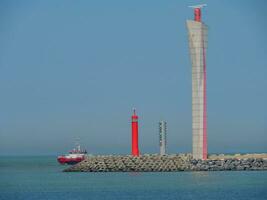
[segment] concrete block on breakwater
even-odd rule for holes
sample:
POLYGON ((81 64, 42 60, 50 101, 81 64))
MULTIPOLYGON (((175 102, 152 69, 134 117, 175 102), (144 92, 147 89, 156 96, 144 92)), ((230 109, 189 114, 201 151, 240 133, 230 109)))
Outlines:
POLYGON ((163 172, 186 171, 213 171, 236 170, 267 170, 267 155, 259 158, 247 157, 241 159, 236 157, 227 158, 216 156, 215 159, 201 160, 197 160, 193 159, 191 154, 182 154, 166 155, 162 156, 153 154, 153 155, 144 154, 138 157, 134 157, 130 155, 118 156, 120 155, 88 156, 85 160, 64 170, 64 172, 163 172))

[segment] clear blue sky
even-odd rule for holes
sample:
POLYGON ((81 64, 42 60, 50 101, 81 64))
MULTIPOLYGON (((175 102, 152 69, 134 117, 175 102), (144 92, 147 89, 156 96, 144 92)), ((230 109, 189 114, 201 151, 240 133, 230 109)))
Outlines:
POLYGON ((267 38, 266 13, 267 3, 263 0, 186 1, 170 0, 166 1, 158 0, 113 0, 75 1, 71 0, 25 1, 17 1, 1 0, 0 6, 0 154, 61 154, 72 148, 76 137, 81 138, 81 143, 93 154, 130 153, 130 119, 132 107, 136 107, 140 118, 140 153, 158 153, 158 120, 166 120, 168 124, 168 153, 191 152, 191 65, 189 56, 187 32, 185 24, 186 19, 193 19, 193 11, 186 6, 207 2, 208 6, 203 11, 203 20, 209 27, 207 70, 208 112, 208 144, 209 152, 267 152, 267 38))

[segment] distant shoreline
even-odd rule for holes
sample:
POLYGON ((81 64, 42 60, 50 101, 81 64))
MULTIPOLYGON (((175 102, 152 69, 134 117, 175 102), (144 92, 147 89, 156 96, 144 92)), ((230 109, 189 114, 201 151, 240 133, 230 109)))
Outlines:
POLYGON ((255 170, 267 170, 267 153, 258 153, 256 154, 210 154, 207 160, 199 160, 193 159, 191 154, 178 154, 166 155, 162 156, 155 154, 145 154, 138 157, 134 157, 130 155, 109 155, 89 156, 83 161, 64 170, 64 172, 164 172, 187 171, 232 171, 255 170))

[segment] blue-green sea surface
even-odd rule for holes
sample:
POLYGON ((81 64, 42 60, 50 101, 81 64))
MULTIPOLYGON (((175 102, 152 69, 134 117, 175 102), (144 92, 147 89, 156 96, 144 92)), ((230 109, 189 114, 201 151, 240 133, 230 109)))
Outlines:
POLYGON ((267 200, 267 171, 237 171, 215 172, 180 172, 150 173, 63 173, 62 170, 67 166, 62 166, 58 164, 55 157, 48 157, 42 156, 40 157, 0 157, 0 199, 16 200, 25 199, 29 200, 50 199, 60 200, 75 199, 92 199, 109 200, 132 199, 137 200, 141 199, 156 200, 160 199, 165 200, 178 199, 182 200, 201 199, 222 200, 220 199, 235 200, 249 200, 258 199, 267 200))

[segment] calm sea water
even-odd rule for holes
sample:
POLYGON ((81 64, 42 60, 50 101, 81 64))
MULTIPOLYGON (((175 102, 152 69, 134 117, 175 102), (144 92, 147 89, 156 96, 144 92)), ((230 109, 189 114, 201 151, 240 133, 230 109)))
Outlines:
POLYGON ((267 199, 267 171, 257 172, 180 172, 174 173, 170 172, 162 173, 63 173, 64 166, 57 164, 55 157, 46 157, 0 157, 0 199, 14 199, 18 200, 23 199, 31 200, 48 199, 101 199, 109 200, 112 199, 149 199, 153 200, 162 199, 164 200, 175 199, 187 200, 192 199, 215 199, 240 200, 267 199))

